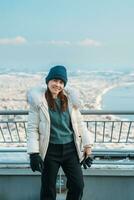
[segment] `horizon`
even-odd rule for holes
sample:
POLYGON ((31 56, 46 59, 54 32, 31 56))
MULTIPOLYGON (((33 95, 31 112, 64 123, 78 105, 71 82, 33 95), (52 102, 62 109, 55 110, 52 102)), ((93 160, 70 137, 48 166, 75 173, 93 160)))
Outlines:
MULTIPOLYGON (((115 68, 114 69, 110 68, 105 69, 99 68, 92 68, 94 67, 88 68, 82 68, 84 67, 74 68, 76 67, 72 68, 73 67, 69 68, 68 66, 65 66, 69 75, 73 76, 76 75, 91 75, 99 73, 101 75, 102 72, 102 75, 107 74, 124 74, 128 75, 130 74, 134 74, 134 69, 126 68, 123 69, 122 67, 121 69, 115 68)), ((11 67, 0 66, 0 75, 9 74, 43 74, 48 73, 48 72, 50 69, 50 67, 39 66, 35 67, 21 66, 21 68, 17 66, 9 66, 11 67)))

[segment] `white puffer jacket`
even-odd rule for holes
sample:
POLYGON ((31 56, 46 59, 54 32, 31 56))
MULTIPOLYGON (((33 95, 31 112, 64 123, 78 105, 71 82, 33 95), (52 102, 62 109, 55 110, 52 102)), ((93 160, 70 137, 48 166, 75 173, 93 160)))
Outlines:
MULTIPOLYGON (((41 156, 44 161, 49 142, 50 132, 50 119, 48 110, 48 106, 45 97, 44 93, 45 95, 46 88, 42 87, 37 87, 32 89, 28 92, 28 101, 30 105, 29 115, 28 117, 27 138, 27 151, 29 154, 32 153, 40 153, 41 156)), ((78 108, 79 106, 79 102, 77 97, 72 89, 64 89, 64 93, 68 98, 69 111, 70 113, 72 124, 74 132, 74 139, 78 155, 80 162, 83 158, 83 154, 82 152, 83 150, 83 146, 89 145, 92 144, 90 134, 86 127, 86 125, 83 121, 81 114, 78 108)))

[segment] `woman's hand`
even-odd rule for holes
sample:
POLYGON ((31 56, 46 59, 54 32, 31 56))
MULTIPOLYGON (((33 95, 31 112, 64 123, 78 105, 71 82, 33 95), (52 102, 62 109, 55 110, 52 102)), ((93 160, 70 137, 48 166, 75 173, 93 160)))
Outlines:
POLYGON ((81 160, 81 164, 84 168, 85 169, 90 168, 92 164, 93 160, 91 157, 92 152, 91 147, 87 146, 85 147, 84 148, 83 157, 84 157, 82 161, 81 160))
POLYGON ((39 153, 33 153, 31 154, 30 155, 30 166, 33 172, 37 171, 42 172, 43 170, 44 165, 43 161, 40 156, 39 153))
POLYGON ((86 147, 85 145, 83 153, 83 157, 87 157, 86 158, 90 156, 91 156, 92 152, 92 148, 88 146, 86 147))

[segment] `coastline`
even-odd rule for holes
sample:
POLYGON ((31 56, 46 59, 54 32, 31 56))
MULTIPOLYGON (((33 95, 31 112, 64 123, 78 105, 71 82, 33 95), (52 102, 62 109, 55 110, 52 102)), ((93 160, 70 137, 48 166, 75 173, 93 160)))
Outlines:
POLYGON ((96 109, 97 109, 101 110, 102 108, 102 99, 104 94, 106 94, 106 93, 114 88, 119 87, 117 85, 114 85, 104 88, 102 92, 97 96, 96 101, 96 109))
POLYGON ((102 92, 97 96, 96 101, 96 109, 97 109, 101 110, 102 108, 102 100, 104 95, 108 92, 113 89, 127 86, 131 86, 134 85, 134 82, 130 83, 126 83, 114 84, 108 87, 104 88, 102 92))

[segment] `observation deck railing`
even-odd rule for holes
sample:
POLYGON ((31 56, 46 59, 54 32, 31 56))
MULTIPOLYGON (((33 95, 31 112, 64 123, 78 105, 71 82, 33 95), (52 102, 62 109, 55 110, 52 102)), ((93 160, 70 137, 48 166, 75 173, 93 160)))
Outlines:
MULTIPOLYGON (((86 116, 90 116, 90 120, 84 120, 92 134, 93 139, 94 143, 125 143, 127 144, 134 143, 134 111, 104 111, 100 110, 96 111, 97 110, 88 111, 82 110, 81 112, 86 118, 86 116), (116 119, 114 116, 112 119, 111 115, 117 116, 133 116, 133 119, 126 119, 120 118, 122 117, 116 119), (101 119, 92 119, 92 116, 105 116, 103 115, 107 116, 105 118, 101 119)), ((15 111, 0 111, 0 143, 6 144, 10 143, 11 144, 16 144, 14 143, 22 144, 20 143, 26 144, 26 137, 27 137, 26 133, 27 121, 28 111, 17 111, 13 110, 15 111)))
MULTIPOLYGON (((127 157, 125 156, 133 157, 134 155, 133 149, 134 139, 134 111, 113 111, 93 110, 80 110, 84 118, 84 122, 85 122, 89 130, 94 144, 93 151, 93 155, 102 157, 107 156, 120 156, 127 157)), ((0 111, 0 147, 11 147, 16 149, 16 147, 23 147, 25 149, 27 145, 27 133, 26 135, 27 124, 28 110, 21 110, 19 111, 13 110, 11 111, 0 111)), ((17 148, 19 152, 20 149, 21 148, 17 148)))

